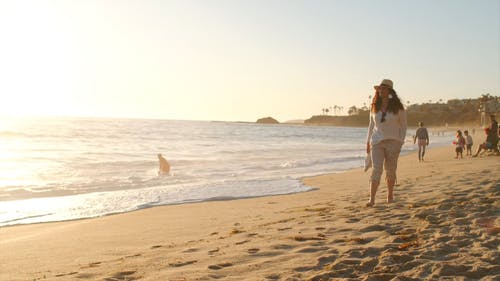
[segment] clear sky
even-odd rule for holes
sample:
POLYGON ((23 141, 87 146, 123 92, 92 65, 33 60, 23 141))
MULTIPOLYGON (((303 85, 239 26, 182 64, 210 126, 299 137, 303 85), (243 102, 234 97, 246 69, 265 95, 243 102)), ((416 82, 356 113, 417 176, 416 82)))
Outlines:
POLYGON ((138 1, 74 0, 0 1, 0 114, 29 115, 58 115, 203 120, 252 121, 271 115, 280 121, 308 118, 329 106, 362 106, 373 92, 372 86, 385 78, 393 79, 396 90, 405 102, 418 103, 443 99, 478 97, 482 94, 500 95, 500 0, 419 0, 332 0, 324 1, 262 0, 138 1))

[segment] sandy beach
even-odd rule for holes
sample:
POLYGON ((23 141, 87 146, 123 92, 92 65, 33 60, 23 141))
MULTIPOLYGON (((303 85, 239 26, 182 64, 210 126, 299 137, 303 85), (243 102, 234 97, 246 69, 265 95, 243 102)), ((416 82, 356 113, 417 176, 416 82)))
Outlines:
POLYGON ((371 209, 364 206, 368 198, 368 174, 359 169, 303 179, 304 183, 317 189, 306 193, 249 199, 166 206, 92 219, 63 222, 26 225, 0 228, 0 280, 340 280, 500 280, 500 164, 500 156, 486 156, 475 158, 454 159, 453 146, 429 149, 425 163, 418 163, 415 153, 400 158, 394 204, 385 203, 386 189, 383 183, 380 188, 375 206, 371 209))

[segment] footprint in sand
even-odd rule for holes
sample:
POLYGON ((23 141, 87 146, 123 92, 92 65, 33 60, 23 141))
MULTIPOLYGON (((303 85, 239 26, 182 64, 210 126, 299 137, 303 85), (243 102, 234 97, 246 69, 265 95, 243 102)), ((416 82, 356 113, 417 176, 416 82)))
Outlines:
POLYGON ((352 244, 366 244, 372 241, 374 239, 372 238, 358 237, 355 237, 348 239, 348 243, 349 242, 352 244))
POLYGON ((75 277, 79 279, 90 279, 94 280, 94 277, 98 275, 97 274, 87 273, 81 273, 75 276, 75 277))
POLYGON ((258 248, 251 248, 247 250, 248 253, 253 254, 254 254, 260 251, 260 249, 258 248))
POLYGON ((271 246, 272 249, 279 250, 288 250, 292 249, 296 247, 295 245, 282 244, 279 244, 271 246))
POLYGON ((318 247, 308 247, 301 249, 295 252, 300 253, 310 253, 321 252, 319 251, 324 252, 330 249, 328 248, 330 247, 320 246, 318 247))
POLYGON ((167 264, 172 267, 180 267, 192 264, 197 262, 197 260, 190 260, 186 261, 178 261, 167 264))
POLYGON ((346 220, 346 223, 356 223, 360 221, 362 219, 358 218, 350 218, 346 220))
POLYGON ((229 235, 233 235, 245 232, 244 230, 240 229, 234 228, 230 233, 229 235))
POLYGON ((211 250, 208 251, 208 254, 211 255, 215 254, 215 253, 219 252, 220 249, 218 247, 217 249, 211 250))
POLYGON ((221 263, 213 265, 209 265, 208 268, 212 270, 219 270, 223 268, 232 266, 234 264, 227 262, 225 263, 221 263))
POLYGON ((125 256, 125 258, 130 258, 142 256, 143 255, 139 253, 137 254, 136 254, 125 256))
POLYGON ((277 280, 281 279, 281 275, 279 274, 272 274, 265 276, 266 279, 271 280, 277 280))
MULTIPOLYGON (((337 259, 339 257, 336 255, 331 255, 327 256, 323 256, 318 258, 317 260, 317 264, 316 265, 308 266, 304 266, 295 268, 293 269, 297 272, 306 272, 308 271, 321 269, 325 267, 326 265, 331 263, 337 259)), ((317 279, 312 279, 315 280, 317 279)), ((323 279, 318 279, 321 280, 323 279)))
POLYGON ((90 268, 96 267, 100 265, 102 262, 91 262, 93 263, 89 263, 88 265, 80 267, 81 269, 90 268))
POLYGON ((62 277, 64 276, 77 274, 79 272, 72 272, 68 273, 64 273, 55 275, 55 277, 62 277))
POLYGON ((310 241, 312 240, 313 241, 325 240, 325 237, 320 235, 316 236, 296 236, 292 237, 292 239, 299 242, 310 241))
POLYGON ((197 252, 201 249, 195 248, 190 248, 185 250, 184 249, 183 253, 188 253, 197 252))
POLYGON ((368 226, 360 229, 359 231, 363 233, 375 231, 383 231, 389 228, 387 226, 375 224, 375 225, 368 226))
MULTIPOLYGON (((132 275, 136 273, 136 271, 121 271, 123 272, 118 272, 112 275, 113 276, 105 279, 104 280, 104 281, 108 281, 125 280, 133 280, 130 275, 132 275)), ((134 279, 136 279, 135 277, 134 279)))

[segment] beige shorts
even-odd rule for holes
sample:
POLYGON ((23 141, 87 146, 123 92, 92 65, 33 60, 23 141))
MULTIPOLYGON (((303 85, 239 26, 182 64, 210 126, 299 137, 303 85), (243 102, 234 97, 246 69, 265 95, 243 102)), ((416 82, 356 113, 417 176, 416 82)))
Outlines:
POLYGON ((372 163, 373 167, 371 177, 371 181, 379 182, 384 168, 386 172, 386 180, 396 180, 397 161, 401 150, 402 143, 397 140, 384 140, 371 146, 371 151, 372 163))

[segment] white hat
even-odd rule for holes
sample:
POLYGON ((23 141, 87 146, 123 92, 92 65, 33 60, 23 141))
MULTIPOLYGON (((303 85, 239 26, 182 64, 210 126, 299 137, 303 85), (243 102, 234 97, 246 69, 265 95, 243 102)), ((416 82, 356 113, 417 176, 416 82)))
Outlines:
POLYGON ((391 80, 387 79, 383 79, 381 83, 379 84, 381 85, 375 85, 374 88, 377 89, 380 87, 386 87, 392 89, 393 89, 393 82, 391 80))

